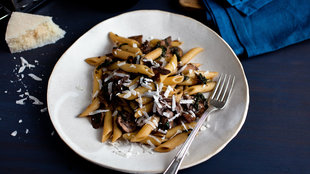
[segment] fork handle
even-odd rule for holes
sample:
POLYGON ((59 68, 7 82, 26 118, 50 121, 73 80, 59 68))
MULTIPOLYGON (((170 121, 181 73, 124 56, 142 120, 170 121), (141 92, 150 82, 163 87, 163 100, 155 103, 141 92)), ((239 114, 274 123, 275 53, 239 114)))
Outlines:
POLYGON ((180 149, 177 154, 171 162, 165 171, 164 174, 176 174, 184 158, 187 151, 194 139, 196 135, 205 121, 209 114, 215 110, 217 109, 214 106, 210 105, 206 111, 203 114, 197 123, 195 127, 192 131, 187 139, 180 149))

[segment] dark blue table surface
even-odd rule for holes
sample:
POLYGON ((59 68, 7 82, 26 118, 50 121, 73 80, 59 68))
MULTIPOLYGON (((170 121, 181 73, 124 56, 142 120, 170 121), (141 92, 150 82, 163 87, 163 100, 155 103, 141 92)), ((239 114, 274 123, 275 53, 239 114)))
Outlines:
MULTIPOLYGON (((66 36, 55 44, 17 54, 10 54, 4 39, 6 21, 0 21, 0 110, 0 173, 93 173, 97 172, 104 173, 120 173, 96 165, 83 159, 72 151, 60 138, 55 131, 47 113, 39 111, 46 107, 46 92, 48 79, 55 64, 59 58, 71 44, 94 25, 113 16, 129 11, 140 9, 158 9, 186 15, 205 23, 203 12, 191 12, 180 8, 176 0, 141 0, 126 9, 111 9, 111 6, 98 4, 92 0, 82 3, 71 0, 67 1, 56 0, 49 1, 33 13, 53 16, 54 22, 58 24, 67 32, 66 36), (13 70, 21 63, 19 57, 25 57, 31 64, 36 64, 36 68, 30 70, 26 69, 24 74, 32 73, 37 75, 44 80, 36 81, 25 75, 21 82, 13 70), (20 98, 19 89, 36 97, 44 103, 43 105, 34 105, 28 100, 25 105, 18 105, 14 102, 20 98), (17 129, 17 134, 15 137, 10 134, 17 129), (27 128, 30 132, 25 134, 27 128)), ((236 137, 219 153, 207 161, 191 168, 180 171, 179 173, 192 173, 259 174, 267 174, 310 173, 310 55, 310 40, 281 49, 272 53, 246 59, 241 59, 250 87, 250 103, 249 110, 245 124, 236 137)))

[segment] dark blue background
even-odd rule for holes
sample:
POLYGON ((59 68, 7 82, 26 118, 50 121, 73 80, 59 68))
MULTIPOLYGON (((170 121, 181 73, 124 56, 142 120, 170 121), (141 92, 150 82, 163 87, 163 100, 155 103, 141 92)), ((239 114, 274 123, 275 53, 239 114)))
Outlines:
MULTIPOLYGON (((0 21, 0 110, 0 173, 93 173, 97 172, 104 173, 120 173, 97 166, 83 159, 76 154, 61 140, 57 134, 51 135, 54 130, 47 112, 41 113, 40 109, 46 107, 46 93, 48 78, 57 60, 71 44, 94 25, 113 16, 129 11, 140 9, 158 9, 186 15, 194 18, 204 23, 204 12, 190 12, 179 7, 177 1, 171 0, 141 0, 126 9, 120 8, 116 9, 106 4, 102 5, 92 0, 82 2, 54 0, 46 3, 33 13, 53 16, 53 21, 67 31, 65 38, 51 45, 17 54, 10 54, 4 39, 6 21, 0 21), (26 76, 22 81, 27 85, 30 93, 44 102, 43 106, 32 105, 28 100, 25 105, 16 105, 15 101, 19 99, 17 91, 20 87, 25 91, 21 82, 17 81, 16 75, 12 72, 16 65, 20 64, 19 56, 25 57, 31 64, 36 60, 40 61, 38 66, 32 70, 25 70, 25 74, 30 73, 43 76, 43 81, 35 81, 26 76), (15 130, 19 131, 16 137, 9 135, 15 130), (29 129, 29 133, 25 135, 25 129, 29 129), (22 119, 23 123, 18 123, 18 119, 22 119)), ((264 55, 245 59, 241 59, 248 79, 250 90, 250 103, 248 115, 245 124, 237 136, 219 153, 207 161, 194 167, 180 171, 179 173, 210 173, 215 174, 219 173, 232 174, 267 174, 310 173, 310 88, 310 40, 264 55)))

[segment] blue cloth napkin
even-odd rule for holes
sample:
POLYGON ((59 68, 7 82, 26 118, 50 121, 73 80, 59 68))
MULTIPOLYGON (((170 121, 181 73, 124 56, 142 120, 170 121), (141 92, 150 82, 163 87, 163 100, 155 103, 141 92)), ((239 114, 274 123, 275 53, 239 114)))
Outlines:
POLYGON ((237 55, 245 55, 249 57, 277 50, 281 48, 310 38, 310 0, 228 0, 224 1, 208 0, 203 0, 207 10, 206 14, 208 22, 212 23, 216 26, 219 33, 228 44, 230 45, 237 55))
POLYGON ((227 1, 230 5, 235 7, 237 10, 245 15, 250 15, 257 11, 259 9, 267 4, 273 0, 227 0, 227 1))

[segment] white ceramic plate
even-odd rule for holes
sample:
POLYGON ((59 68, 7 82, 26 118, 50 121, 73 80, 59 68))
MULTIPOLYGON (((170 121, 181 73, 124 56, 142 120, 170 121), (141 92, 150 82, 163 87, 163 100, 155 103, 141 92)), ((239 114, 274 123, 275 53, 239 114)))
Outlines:
POLYGON ((184 16, 156 10, 142 10, 127 13, 111 18, 102 22, 95 26, 78 39, 62 56, 56 64, 49 80, 47 95, 48 99, 48 108, 51 120, 57 132, 66 144, 72 148, 77 154, 90 161, 102 166, 125 172, 162 172, 167 166, 179 148, 167 153, 155 153, 144 152, 136 146, 132 146, 132 155, 127 158, 115 153, 115 148, 107 143, 100 143, 101 129, 93 129, 88 119, 76 117, 89 103, 91 99, 92 77, 92 67, 85 63, 83 59, 94 56, 103 55, 111 51, 112 45, 108 37, 108 32, 112 31, 122 36, 130 36, 143 34, 144 39, 157 38, 165 38, 170 35, 174 39, 179 39, 185 43, 182 46, 183 50, 187 52, 190 48, 197 47, 202 47, 206 50, 197 56, 193 61, 203 64, 200 69, 205 70, 216 71, 222 73, 232 74, 236 76, 235 86, 231 96, 230 101, 225 109, 212 114, 209 121, 210 128, 203 131, 196 138, 189 150, 189 154, 185 159, 181 168, 186 168, 202 162, 208 159, 223 149, 226 145, 238 132, 242 126, 245 120, 248 108, 249 100, 249 95, 247 81, 241 64, 232 50, 217 34, 207 27, 199 22, 190 18, 184 16))

